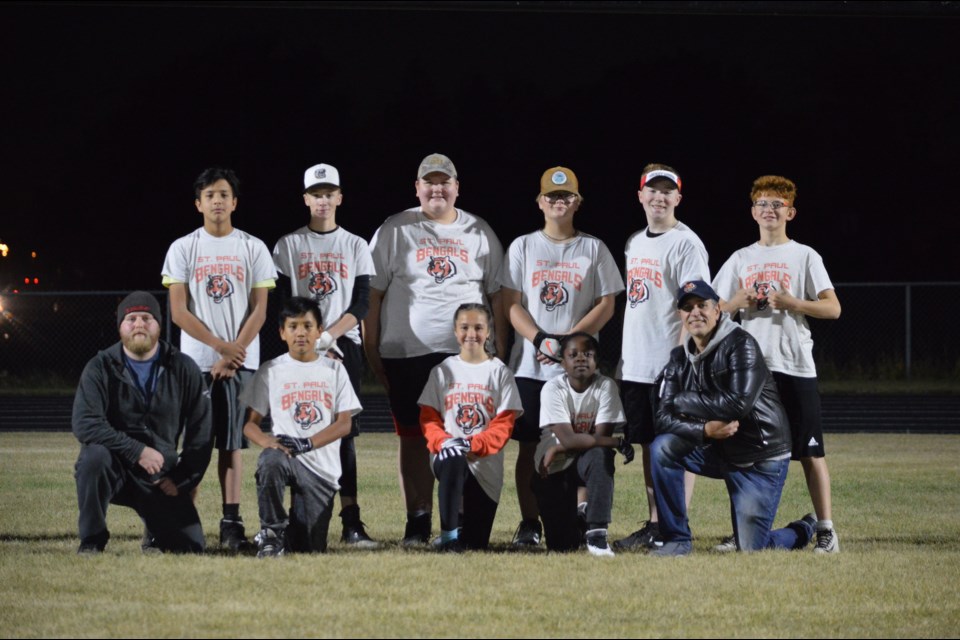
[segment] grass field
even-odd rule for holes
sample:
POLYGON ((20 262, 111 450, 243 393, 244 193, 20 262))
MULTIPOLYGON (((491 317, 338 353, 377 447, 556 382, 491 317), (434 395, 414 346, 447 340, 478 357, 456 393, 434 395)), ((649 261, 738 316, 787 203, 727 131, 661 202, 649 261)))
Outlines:
MULTIPOLYGON (((660 560, 633 553, 600 560, 581 554, 513 553, 505 550, 519 516, 511 481, 506 486, 492 537, 497 551, 456 556, 399 550, 404 518, 396 480, 396 441, 392 434, 362 435, 358 442, 362 513, 371 535, 388 543, 381 551, 357 552, 333 542, 327 555, 292 555, 272 562, 211 552, 202 557, 140 555, 141 523, 131 510, 113 506, 108 516, 113 537, 104 556, 89 559, 76 556, 76 502, 71 468, 80 447, 70 434, 0 434, 0 630, 2 637, 175 637, 206 636, 279 637, 706 637, 960 637, 960 436, 855 434, 828 436, 835 514, 843 552, 835 556, 815 556, 812 551, 717 555, 708 551, 731 528, 723 483, 700 479, 691 511, 696 553, 688 558, 660 560)), ((619 466, 611 537, 626 535, 638 525, 643 483, 639 465, 619 466)), ((781 506, 779 526, 811 510, 799 466, 793 464, 781 506)), ((214 549, 220 490, 209 476, 197 503, 214 549)), ((248 451, 243 512, 251 534, 257 523, 252 475, 257 451, 248 451)), ((515 452, 511 444, 507 454, 509 479, 515 452)))

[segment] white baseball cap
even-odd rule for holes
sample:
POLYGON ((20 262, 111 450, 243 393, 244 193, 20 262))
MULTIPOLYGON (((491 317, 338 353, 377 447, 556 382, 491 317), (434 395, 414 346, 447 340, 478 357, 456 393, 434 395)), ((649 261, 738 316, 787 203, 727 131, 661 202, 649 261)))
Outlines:
POLYGON ((304 174, 304 191, 306 192, 311 188, 320 185, 330 185, 340 188, 340 182, 339 173, 336 168, 328 164, 321 163, 313 166, 307 169, 304 174))

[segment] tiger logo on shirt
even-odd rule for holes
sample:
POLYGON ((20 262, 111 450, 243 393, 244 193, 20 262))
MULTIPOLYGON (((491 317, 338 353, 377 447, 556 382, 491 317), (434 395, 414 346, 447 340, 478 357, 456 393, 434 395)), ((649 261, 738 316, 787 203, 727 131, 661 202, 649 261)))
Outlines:
POLYGON ((206 294, 212 299, 214 303, 219 304, 234 293, 234 287, 229 278, 225 275, 209 275, 206 284, 206 294))
POLYGON ((311 272, 308 279, 308 288, 314 299, 319 302, 330 295, 338 289, 337 283, 329 271, 311 272))
POLYGON ((644 278, 633 278, 630 282, 628 293, 628 300, 631 308, 635 308, 639 304, 649 300, 649 289, 644 278))
POLYGON ((482 429, 485 424, 485 418, 478 403, 472 403, 468 404, 459 404, 456 416, 456 424, 462 430, 465 435, 470 435, 476 431, 482 429))
POLYGON ((296 402, 294 407, 293 416, 294 421, 302 430, 306 431, 322 420, 322 413, 315 402, 296 402))
POLYGON ((767 309, 769 305, 769 296, 777 290, 772 283, 762 282, 755 282, 754 287, 757 294, 756 303, 758 312, 767 309))
POLYGON ((558 307, 567 304, 569 295, 562 283, 558 282, 545 281, 542 286, 540 292, 540 300, 547 311, 553 311, 558 307))
POLYGON ((446 280, 454 276, 457 272, 455 263, 447 257, 430 257, 427 269, 427 273, 434 278, 437 284, 441 284, 446 280))

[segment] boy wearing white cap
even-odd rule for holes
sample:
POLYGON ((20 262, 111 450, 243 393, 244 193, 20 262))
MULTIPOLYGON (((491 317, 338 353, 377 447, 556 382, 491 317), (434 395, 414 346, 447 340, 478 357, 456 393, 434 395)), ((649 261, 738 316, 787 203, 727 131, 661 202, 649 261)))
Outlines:
MULTIPOLYGON (((308 168, 304 174, 304 202, 311 212, 308 224, 280 238, 273 251, 273 258, 278 271, 289 280, 289 295, 306 297, 315 300, 320 308, 325 329, 317 343, 317 349, 322 352, 335 348, 340 353, 355 393, 359 395, 363 363, 359 324, 366 316, 369 306, 370 280, 374 270, 367 242, 339 226, 336 219, 337 208, 343 201, 339 172, 334 166, 321 163, 308 168)), ((379 545, 366 534, 357 499, 358 491, 355 438, 359 433, 359 419, 354 415, 350 434, 342 439, 340 449, 342 476, 339 480, 343 542, 361 548, 375 548, 379 545)), ((286 290, 286 283, 282 283, 281 290, 286 290)))

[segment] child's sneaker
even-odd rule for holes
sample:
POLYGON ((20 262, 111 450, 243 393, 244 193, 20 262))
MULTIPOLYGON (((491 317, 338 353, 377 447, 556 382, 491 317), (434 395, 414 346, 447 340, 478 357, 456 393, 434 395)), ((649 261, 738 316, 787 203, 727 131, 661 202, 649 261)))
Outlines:
POLYGON ((613 543, 613 547, 618 551, 635 551, 645 549, 655 549, 663 546, 663 542, 660 538, 658 523, 646 521, 642 527, 628 536, 613 543))
POLYGON ((736 552, 737 548, 735 539, 733 535, 723 538, 720 543, 713 547, 713 551, 720 553, 736 552))
POLYGON ((814 548, 814 553, 839 553, 840 551, 838 536, 834 528, 816 531, 816 544, 814 548))
POLYGON ((542 526, 539 520, 522 520, 517 529, 511 544, 516 548, 526 548, 535 547, 540 544, 542 533, 542 526))
POLYGON ((285 535, 282 531, 278 533, 271 529, 262 529, 255 537, 255 541, 258 547, 257 558, 273 558, 283 556, 285 552, 285 535))
POLYGON ((249 544, 245 536, 245 530, 242 518, 235 519, 222 518, 220 522, 220 546, 234 551, 239 551, 247 547, 249 544))
POLYGON ((594 529, 586 532, 586 547, 589 554, 598 557, 614 557, 614 552, 610 547, 607 540, 607 529, 594 529))

